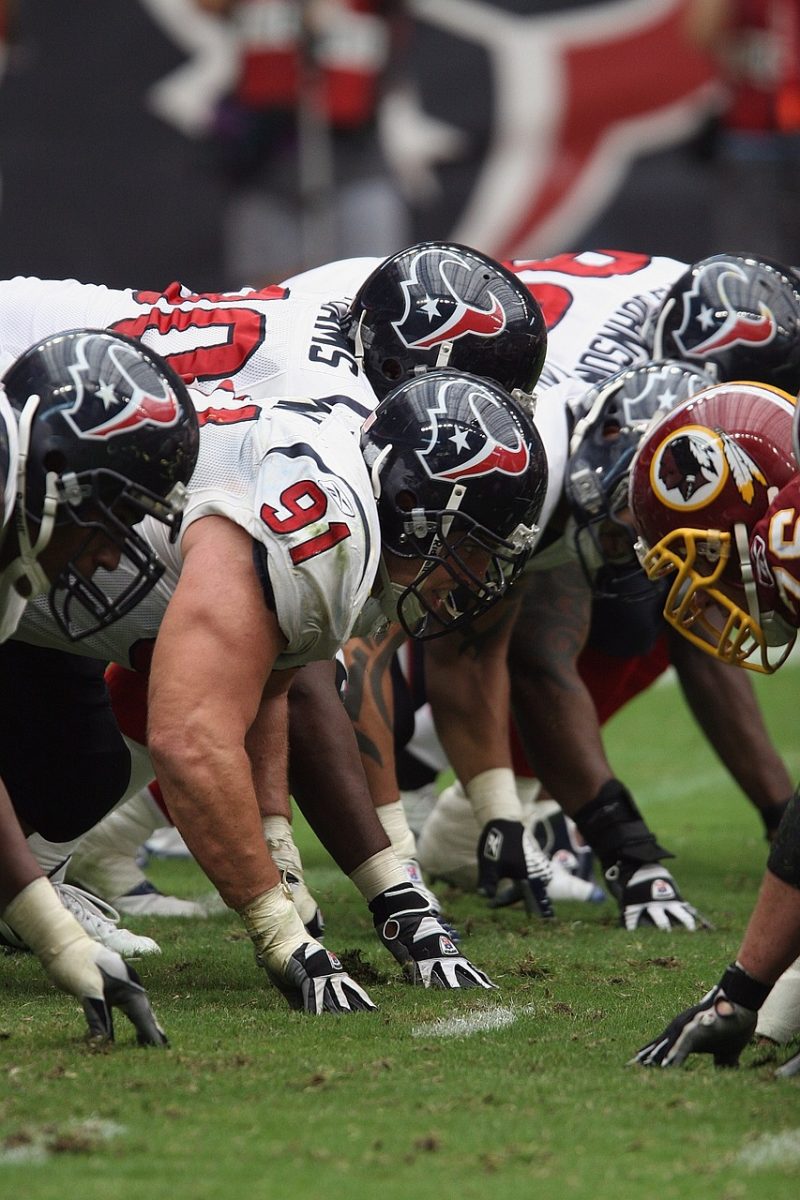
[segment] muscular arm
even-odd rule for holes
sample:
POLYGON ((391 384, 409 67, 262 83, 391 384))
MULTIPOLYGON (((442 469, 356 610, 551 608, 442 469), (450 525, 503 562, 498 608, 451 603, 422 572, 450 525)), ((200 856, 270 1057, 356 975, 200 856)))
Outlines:
POLYGON ((28 847, 25 835, 22 830, 5 787, 0 781, 0 913, 2 913, 13 898, 42 873, 28 847))
POLYGON ((546 571, 530 571, 511 643, 509 659, 513 713, 529 762, 550 794, 571 815, 594 798, 602 785, 613 777, 602 743, 596 709, 589 692, 578 673, 577 660, 588 636, 591 618, 591 595, 579 565, 570 562, 546 571))
POLYGON ((345 658, 348 674, 348 684, 345 708, 354 729, 366 779, 375 807, 396 802, 399 794, 395 768, 393 723, 394 717, 393 693, 390 666, 393 655, 406 638, 399 625, 391 625, 384 635, 371 639, 352 639, 345 647, 345 658))
POLYGON ((800 889, 788 885, 767 869, 764 875, 756 904, 747 927, 737 960, 750 975, 765 983, 775 983, 783 973, 800 955, 800 889))
POLYGON ((425 648, 425 681, 437 732, 450 762, 463 785, 487 770, 512 767, 509 739, 509 689, 507 652, 520 597, 516 593, 510 595, 468 627, 428 643, 425 648))
POLYGON ((668 633, 671 660, 676 670, 685 697, 694 716, 717 755, 755 807, 762 810, 785 803, 792 794, 793 785, 785 766, 770 741, 750 679, 745 671, 729 666, 699 651, 671 628, 668 633))
POLYGON ((349 874, 364 861, 390 845, 389 841, 376 815, 360 758, 353 724, 339 696, 335 681, 335 661, 308 664, 298 672, 289 693, 290 780, 294 797, 319 839, 345 874, 349 874))
POLYGON ((148 743, 169 810, 193 853, 228 905, 239 910, 280 881, 265 844, 246 742, 276 658, 285 643, 274 615, 268 610, 254 571, 250 537, 231 522, 216 516, 200 519, 185 535, 183 569, 157 638, 150 677, 148 743))

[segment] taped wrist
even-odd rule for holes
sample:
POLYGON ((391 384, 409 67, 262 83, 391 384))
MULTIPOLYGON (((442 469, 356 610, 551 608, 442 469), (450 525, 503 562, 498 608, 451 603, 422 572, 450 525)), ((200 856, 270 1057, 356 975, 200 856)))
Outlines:
POLYGON ((65 909, 49 880, 43 876, 29 883, 8 905, 2 915, 3 919, 39 959, 46 969, 58 956, 77 941, 91 941, 74 916, 65 909))
POLYGON ((261 895, 239 912, 254 945, 257 962, 268 970, 281 973, 292 954, 303 944, 313 941, 309 936, 293 902, 290 888, 282 883, 261 895))
POLYGON ((409 883, 405 883, 382 892, 369 902, 369 908, 373 916, 374 924, 378 927, 382 926, 389 918, 427 912, 431 911, 430 906, 421 893, 409 883))
POLYGON ((759 809, 759 814, 762 820, 767 838, 770 839, 775 834, 782 819, 783 815, 791 802, 791 798, 781 803, 772 804, 759 809))
POLYGON ((627 788, 617 779, 612 779, 603 784, 595 798, 573 815, 573 819, 582 836, 598 856, 605 872, 617 866, 620 876, 631 873, 643 864, 657 862, 674 856, 659 844, 645 822, 627 788))
POLYGON ((789 802, 770 847, 767 865, 769 870, 783 882, 800 890, 800 788, 789 802))
POLYGON ((719 987, 730 1001, 753 1011, 758 1011, 761 1007, 772 989, 772 985, 763 983, 751 976, 738 962, 733 962, 726 970, 720 982, 719 987))

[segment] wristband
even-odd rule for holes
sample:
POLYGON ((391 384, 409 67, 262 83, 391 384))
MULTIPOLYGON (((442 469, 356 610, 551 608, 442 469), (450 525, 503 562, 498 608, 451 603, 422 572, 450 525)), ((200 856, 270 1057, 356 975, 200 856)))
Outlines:
POLYGON ((258 962, 267 969, 280 973, 293 953, 302 944, 315 941, 308 934, 293 902, 291 889, 282 883, 262 894, 239 912, 254 945, 258 962))
POLYGON ((91 940, 76 919, 62 904, 50 881, 42 875, 30 883, 9 903, 3 914, 3 919, 39 959, 46 969, 66 949, 79 939, 91 940))
POLYGON ((726 970, 720 982, 719 987, 730 1001, 753 1011, 758 1011, 766 999, 772 989, 773 984, 764 984, 750 975, 738 962, 733 962, 726 970))

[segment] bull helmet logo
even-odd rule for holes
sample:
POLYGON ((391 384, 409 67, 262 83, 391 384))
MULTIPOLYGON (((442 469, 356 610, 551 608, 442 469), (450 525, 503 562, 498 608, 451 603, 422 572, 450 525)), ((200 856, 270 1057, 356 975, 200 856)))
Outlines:
POLYGON ((430 477, 450 481, 463 481, 497 471, 509 475, 520 475, 528 469, 530 459, 529 448, 516 425, 509 416, 507 425, 512 445, 506 445, 499 442, 487 426, 481 410, 487 404, 504 411, 499 400, 483 391, 475 390, 468 397, 469 408, 477 423, 477 427, 460 422, 451 435, 443 439, 439 426, 439 416, 448 416, 447 391, 461 382, 448 381, 439 388, 437 405, 428 409, 431 427, 429 443, 425 450, 416 451, 418 456, 430 477), (452 465, 437 468, 434 464, 441 459, 444 442, 453 443, 453 451, 448 445, 447 462, 452 465))
POLYGON ((758 312, 742 311, 742 306, 731 299, 731 295, 736 293, 737 285, 747 285, 747 273, 737 263, 709 263, 697 272, 690 290, 683 295, 683 313, 681 326, 673 336, 683 355, 702 359, 739 345, 759 346, 771 343, 778 331, 775 315, 763 301, 758 301, 758 312))
POLYGON ((489 290, 487 296, 488 307, 484 308, 471 304, 462 298, 472 268, 463 257, 454 252, 444 254, 440 251, 422 250, 412 261, 409 279, 401 283, 404 299, 403 317, 391 324, 404 345, 410 349, 427 350, 468 335, 489 338, 496 336, 506 328, 507 315, 499 298, 489 290), (426 283, 431 274, 439 277, 426 283))
POLYGON ((85 351, 86 343, 95 339, 87 339, 76 344, 76 361, 69 369, 75 391, 74 405, 62 415, 80 437, 88 439, 107 439, 147 425, 157 426, 165 429, 175 424, 181 416, 177 400, 167 381, 149 361, 143 359, 136 347, 122 342, 109 344, 99 367, 89 363, 85 351), (86 380, 96 373, 98 382, 89 389, 86 380), (90 403, 95 397, 102 403, 103 413, 98 412, 99 405, 90 403))

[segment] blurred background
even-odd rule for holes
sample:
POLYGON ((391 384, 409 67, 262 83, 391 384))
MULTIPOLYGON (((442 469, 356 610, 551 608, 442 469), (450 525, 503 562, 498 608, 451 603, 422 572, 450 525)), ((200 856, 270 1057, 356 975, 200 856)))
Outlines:
POLYGON ((451 238, 499 257, 538 258, 594 246, 662 253, 690 261, 721 249, 749 250, 800 264, 800 0, 142 0, 0 0, 0 272, 160 289, 175 278, 201 292, 277 281, 298 270, 341 257, 386 254, 418 238, 451 238))

